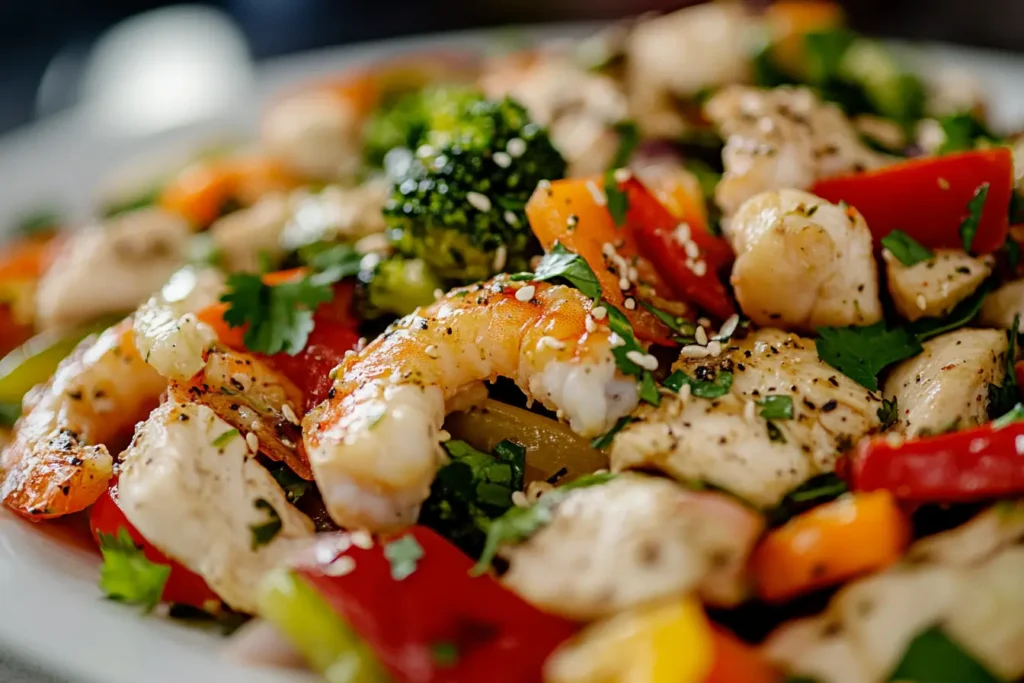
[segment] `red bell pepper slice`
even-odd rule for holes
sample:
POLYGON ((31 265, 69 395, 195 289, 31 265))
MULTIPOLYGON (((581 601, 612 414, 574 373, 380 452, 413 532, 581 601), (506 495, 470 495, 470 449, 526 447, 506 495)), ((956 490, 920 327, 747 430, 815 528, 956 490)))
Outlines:
POLYGON ((418 525, 404 535, 415 539, 423 551, 413 572, 401 580, 395 580, 382 544, 365 550, 352 546, 340 552, 354 560, 354 569, 340 576, 330 576, 332 563, 298 569, 299 575, 306 579, 373 651, 379 661, 399 683, 540 683, 542 666, 549 653, 578 630, 575 625, 559 617, 543 613, 502 587, 492 576, 470 577, 473 561, 431 529, 418 525), (440 647, 450 656, 441 659, 436 654, 440 647))
POLYGON ((962 248, 961 223, 968 214, 968 204, 980 186, 987 183, 989 188, 980 223, 972 244, 972 253, 990 254, 1003 246, 1009 227, 1008 210, 1014 183, 1013 158, 1009 149, 1000 147, 944 156, 915 159, 863 173, 820 180, 811 188, 813 193, 832 202, 846 201, 864 216, 876 243, 896 229, 902 230, 924 246, 931 248, 962 248))
POLYGON ((985 425, 964 431, 903 441, 890 441, 889 437, 876 437, 862 441, 852 454, 846 475, 852 489, 860 491, 888 490, 900 501, 910 503, 953 503, 977 501, 1006 496, 1024 494, 1024 422, 1014 422, 1004 426, 985 425))
POLYGON ((681 224, 638 179, 632 178, 619 185, 630 201, 625 222, 635 239, 642 255, 650 261, 678 299, 693 302, 714 316, 724 320, 735 313, 734 305, 719 275, 720 270, 734 259, 733 251, 726 241, 704 230, 688 226, 683 229, 682 240, 677 230, 681 224))
POLYGON ((161 597, 162 602, 183 604, 202 609, 209 609, 211 602, 219 604, 221 600, 209 587, 203 578, 174 560, 169 558, 149 542, 131 523, 117 504, 117 489, 116 484, 97 500, 90 511, 89 522, 91 533, 98 546, 100 533, 116 536, 120 529, 124 529, 150 562, 171 567, 161 597))

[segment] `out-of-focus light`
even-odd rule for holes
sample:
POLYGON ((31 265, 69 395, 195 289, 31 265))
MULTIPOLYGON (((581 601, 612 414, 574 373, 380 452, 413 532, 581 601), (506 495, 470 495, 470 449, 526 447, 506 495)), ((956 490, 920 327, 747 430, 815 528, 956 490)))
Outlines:
POLYGON ((251 61, 243 34, 224 13, 211 8, 196 6, 178 6, 151 11, 129 19, 116 26, 101 38, 88 61, 82 83, 82 106, 90 121, 108 133, 131 135, 147 134, 216 116, 231 106, 250 86, 252 75, 251 61))

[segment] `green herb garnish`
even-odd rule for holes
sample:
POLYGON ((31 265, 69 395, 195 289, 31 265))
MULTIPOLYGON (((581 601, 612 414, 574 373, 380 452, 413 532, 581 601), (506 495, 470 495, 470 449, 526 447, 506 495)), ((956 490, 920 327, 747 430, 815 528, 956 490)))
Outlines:
POLYGON ((734 374, 728 371, 718 370, 711 379, 698 380, 690 377, 681 370, 675 370, 664 382, 664 386, 677 393, 685 383, 691 387, 691 395, 701 398, 712 399, 721 397, 728 393, 733 383, 734 374))
POLYGON ((910 681, 918 683, 997 683, 1001 680, 987 671, 983 666, 945 634, 940 627, 932 627, 922 632, 910 643, 901 661, 887 680, 894 681, 910 681))
POLYGON ((211 443, 211 446, 215 448, 221 448, 225 446, 235 438, 240 436, 240 433, 238 429, 230 429, 218 435, 211 443))
POLYGON ((559 279, 564 279, 579 290, 586 296, 594 300, 601 296, 601 288, 596 275, 583 258, 567 249, 559 243, 555 243, 551 251, 544 255, 531 279, 538 281, 545 281, 559 279))
POLYGON ((165 585, 170 574, 170 566, 154 563, 147 559, 140 547, 136 545, 125 528, 121 526, 115 534, 97 533, 99 545, 103 558, 100 574, 99 585, 109 599, 143 606, 147 611, 151 610, 159 603, 165 585))
POLYGON ((610 169, 604 173, 604 189, 607 201, 607 207, 617 228, 625 225, 628 211, 630 206, 628 197, 624 191, 620 188, 620 184, 616 178, 616 169, 610 169))
POLYGON ((917 355, 923 350, 919 341, 910 331, 901 327, 887 329, 883 321, 870 326, 854 327, 823 327, 818 329, 819 335, 816 341, 817 353, 822 360, 865 387, 873 391, 878 389, 877 375, 891 364, 917 355))
POLYGON ((401 581, 412 575, 416 570, 419 560, 423 558, 424 554, 423 548, 411 534, 407 534, 396 540, 390 542, 385 545, 383 551, 390 564, 392 578, 397 581, 401 581))
POLYGON ((612 170, 625 167, 627 166, 640 141, 640 132, 636 123, 632 121, 622 121, 614 125, 614 130, 619 134, 619 144, 610 166, 612 170))
POLYGON ((896 399, 889 400, 883 398, 881 406, 877 409, 876 413, 881 424, 880 426, 882 430, 888 429, 898 421, 898 405, 896 399))
POLYGON ((761 400, 756 401, 757 405, 761 407, 760 416, 770 420, 785 420, 792 419, 794 415, 793 401, 791 396, 786 395, 770 395, 761 400))
POLYGON ((968 214, 963 220, 960 227, 960 235, 966 252, 970 253, 972 248, 973 242, 979 227, 990 186, 986 181, 976 189, 972 198, 967 205, 968 214))
POLYGON ((924 261, 934 258, 934 253, 919 243, 903 231, 894 230, 881 240, 882 246, 888 249, 893 255, 898 260, 905 266, 912 266, 924 261))
POLYGON ((280 516, 272 504, 261 497, 254 502, 254 508, 267 512, 268 517, 267 521, 249 526, 251 533, 251 549, 255 551, 259 547, 269 544, 278 534, 282 528, 282 521, 280 516))
POLYGON ((1015 364, 1017 352, 1018 334, 1020 315, 1015 315, 1012 328, 1006 331, 1008 344, 1006 356, 1005 381, 1002 385, 988 384, 988 413, 990 417, 1003 415, 1012 409, 1016 404, 1020 393, 1015 370, 1015 364))
POLYGON ((591 442, 591 446, 596 449, 601 449, 605 448, 611 444, 615 436, 633 421, 633 417, 625 416, 618 419, 614 425, 606 433, 594 438, 591 442))

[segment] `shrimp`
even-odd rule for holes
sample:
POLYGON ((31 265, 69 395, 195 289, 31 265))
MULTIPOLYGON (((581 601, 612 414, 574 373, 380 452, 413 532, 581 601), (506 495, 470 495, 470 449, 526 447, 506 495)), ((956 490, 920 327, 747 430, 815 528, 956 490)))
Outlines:
POLYGON ((105 491, 113 471, 113 459, 107 447, 121 436, 129 434, 137 421, 144 419, 155 406, 165 387, 165 380, 138 355, 133 341, 132 322, 128 319, 95 337, 86 338, 60 365, 51 381, 36 388, 26 397, 23 414, 16 426, 12 440, 0 456, 0 500, 12 510, 33 520, 53 518, 86 509, 105 491))
POLYGON ((348 356, 338 369, 338 379, 324 402, 307 415, 302 426, 306 450, 329 513, 342 526, 383 531, 396 529, 414 522, 439 465, 444 461, 440 430, 446 410, 457 396, 499 376, 511 377, 528 397, 559 413, 575 431, 585 436, 601 434, 635 406, 639 398, 636 382, 618 373, 612 351, 613 335, 607 325, 590 317, 593 303, 576 289, 541 282, 525 285, 501 276, 489 282, 453 291, 429 307, 409 315, 361 351, 348 356))

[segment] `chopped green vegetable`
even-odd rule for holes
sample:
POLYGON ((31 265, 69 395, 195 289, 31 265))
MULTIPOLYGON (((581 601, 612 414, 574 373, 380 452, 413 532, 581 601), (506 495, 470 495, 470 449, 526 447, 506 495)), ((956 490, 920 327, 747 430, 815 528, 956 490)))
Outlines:
POLYGON ((907 325, 907 330, 922 342, 946 332, 961 328, 966 325, 977 316, 986 297, 992 288, 993 283, 990 279, 984 283, 971 295, 956 305, 950 313, 943 318, 923 318, 907 325))
POLYGON ((887 680, 892 681, 920 683, 997 683, 1001 680, 992 675, 977 661, 946 635, 940 627, 932 627, 922 632, 910 643, 901 661, 887 680))
POLYGON ((691 322, 683 318, 674 316, 642 300, 638 300, 641 306, 649 311, 664 324, 676 333, 675 340, 683 345, 695 343, 695 338, 696 326, 691 322))
POLYGON ((882 246, 888 249, 893 255, 898 260, 905 266, 912 266, 918 263, 934 258, 934 253, 922 245, 904 232, 899 230, 894 230, 881 240, 882 246))
POLYGON ((838 498, 849 490, 845 482, 837 475, 833 473, 827 473, 812 477, 786 495, 778 505, 767 513, 769 523, 773 526, 781 525, 793 517, 809 509, 838 498))
POLYGON ((616 227, 621 227, 625 225, 627 214, 630 208, 628 196, 621 189, 618 181, 616 178, 616 169, 609 169, 604 175, 604 189, 607 201, 607 207, 616 227))
POLYGON ((604 484, 614 479, 615 475, 610 473, 588 475, 556 488, 544 494, 532 506, 523 508, 513 507, 500 517, 492 522, 488 531, 486 543, 482 554, 473 571, 478 576, 487 570, 500 547, 505 544, 518 543, 528 538, 535 532, 550 521, 555 507, 573 491, 582 488, 604 484))
POLYGON ((365 317, 375 317, 385 313, 403 316, 410 314, 419 307, 431 304, 435 299, 435 291, 443 288, 443 284, 422 259, 409 259, 399 256, 394 256, 374 261, 373 267, 361 273, 360 279, 366 282, 366 308, 363 312, 365 317))
POLYGON ((211 443, 211 446, 215 448, 221 448, 225 446, 235 438, 240 436, 240 433, 238 429, 229 429, 215 437, 211 443))
POLYGON ((883 398, 881 406, 877 409, 876 413, 880 422, 880 429, 886 430, 895 424, 899 420, 897 399, 890 400, 883 398))
POLYGON ((660 405, 661 399, 658 387, 650 371, 644 371, 641 381, 639 393, 640 399, 654 406, 660 405))
POLYGON ((63 219, 60 211, 52 207, 41 207, 19 217, 13 228, 14 234, 27 237, 55 231, 59 229, 63 219))
POLYGON ((939 123, 945 137, 944 141, 937 151, 939 155, 972 150, 983 145, 992 145, 1003 144, 1005 141, 991 131, 981 120, 971 113, 960 113, 946 116, 939 118, 939 123))
POLYGON ((595 300, 601 296, 601 290, 599 282, 594 272, 582 257, 575 253, 568 250, 561 244, 556 242, 550 252, 544 255, 531 279, 538 281, 546 281, 558 279, 564 279, 579 290, 586 296, 595 300))
POLYGON ((960 235, 966 252, 970 253, 976 233, 979 227, 990 185, 986 182, 981 184, 975 191, 973 196, 967 206, 968 214, 963 220, 960 227, 960 235))
POLYGON ((352 245, 344 243, 316 242, 299 248, 298 253, 300 260, 309 266, 316 272, 326 274, 320 277, 328 280, 336 281, 359 274, 362 269, 364 255, 359 253, 352 245))
POLYGON ((605 305, 609 327, 622 341, 621 345, 613 345, 612 352, 617 367, 623 374, 641 377, 645 371, 642 367, 629 358, 630 352, 647 353, 636 338, 628 319, 617 307, 610 305, 605 305))
POLYGON ((809 32, 804 37, 804 44, 806 59, 805 65, 808 82, 820 86, 824 86, 839 78, 840 71, 846 54, 857 38, 856 34, 846 29, 838 28, 832 30, 809 32))
POLYGON ((891 364, 915 356, 923 350, 919 341, 910 331, 901 327, 887 329, 883 321, 870 326, 854 327, 823 327, 818 329, 819 335, 815 343, 819 358, 860 384, 873 391, 878 389, 877 375, 891 364))
POLYGON ((250 273, 236 273, 228 276, 227 291, 220 299, 229 305, 223 317, 230 327, 248 326, 244 335, 244 343, 249 350, 270 355, 282 352, 294 355, 302 351, 314 326, 313 313, 319 304, 331 301, 334 295, 331 285, 336 279, 336 272, 314 274, 272 286, 264 283, 259 275, 250 273))
POLYGON ((1016 422, 1024 421, 1024 405, 1018 403, 1006 413, 991 422, 992 429, 1000 429, 1016 422))
POLYGON ((424 557, 424 550, 412 534, 408 534, 386 544, 383 551, 391 566, 391 575, 394 580, 401 581, 412 575, 416 570, 419 560, 424 557))
POLYGON ((0 427, 8 428, 12 427, 21 414, 21 405, 12 403, 0 403, 0 427))
POLYGON ((771 420, 785 420, 792 419, 794 415, 793 401, 791 396, 785 395, 770 395, 756 402, 761 408, 759 413, 761 417, 771 420))
POLYGON ((988 413, 990 417, 1003 415, 1009 411, 1016 405, 1020 392, 1017 380, 1015 369, 1020 318, 1019 313, 1014 319, 1012 327, 1007 332, 1008 347, 1006 357, 1005 380, 1001 386, 988 384, 988 413))
POLYGON ((126 529, 122 527, 114 534, 97 533, 99 545, 103 558, 103 563, 101 567, 99 585, 109 599, 143 606, 147 611, 152 610, 159 602, 170 573, 170 566, 154 563, 147 559, 142 551, 134 542, 126 529))
POLYGON ((664 381, 664 386, 677 393, 685 383, 691 387, 691 395, 701 398, 712 399, 721 397, 728 393, 732 385, 734 376, 732 372, 721 370, 714 372, 710 379, 692 379, 681 370, 676 370, 664 381))
POLYGON ((447 668, 451 667, 458 663, 459 657, 459 653, 456 643, 446 641, 431 644, 431 656, 435 663, 442 667, 447 668))
POLYGON ((615 124, 614 128, 619 136, 619 144, 615 154, 609 167, 611 169, 625 168, 628 165, 631 158, 640 141, 640 133, 639 128, 635 122, 631 121, 623 121, 615 124))
POLYGON ((290 468, 282 463, 277 466, 272 468, 268 468, 277 483, 284 491, 289 502, 294 504, 306 494, 312 484, 313 483, 301 478, 290 468))
POLYGON ((594 438, 591 442, 591 446, 596 449, 602 449, 610 446, 615 436, 633 421, 633 417, 625 416, 618 419, 614 425, 606 433, 594 438))
POLYGON ((278 534, 282 528, 282 520, 276 509, 269 502, 262 498, 258 498, 254 503, 255 508, 266 512, 268 516, 267 521, 249 526, 251 534, 251 549, 254 551, 260 547, 269 544, 278 534))

